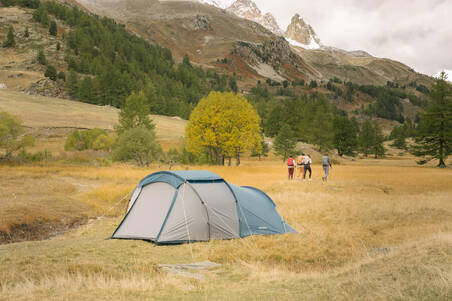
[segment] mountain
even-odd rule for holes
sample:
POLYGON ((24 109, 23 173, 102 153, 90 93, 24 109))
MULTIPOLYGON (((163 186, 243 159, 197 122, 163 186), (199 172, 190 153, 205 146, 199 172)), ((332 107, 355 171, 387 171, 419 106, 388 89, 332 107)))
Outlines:
POLYGON ((262 14, 261 10, 257 7, 256 3, 251 0, 237 0, 230 5, 229 5, 231 1, 211 0, 199 0, 199 2, 207 4, 224 9, 228 12, 238 17, 255 22, 261 25, 272 32, 277 35, 284 36, 290 44, 298 47, 302 47, 306 49, 318 49, 322 46, 320 40, 315 33, 312 27, 301 18, 299 14, 294 15, 285 33, 279 26, 273 15, 269 12, 262 14))
MULTIPOLYGON (((235 76, 240 89, 246 91, 258 81, 294 81, 303 80, 307 82, 314 80, 325 82, 334 77, 359 84, 385 85, 389 81, 403 85, 413 81, 429 86, 429 78, 417 73, 406 65, 389 59, 375 58, 364 52, 358 51, 346 51, 331 47, 322 46, 314 31, 299 15, 294 17, 287 31, 291 44, 280 35, 275 34, 260 24, 240 17, 216 6, 198 2, 198 0, 187 1, 169 0, 163 1, 149 0, 60 0, 58 2, 75 3, 84 11, 114 19, 118 23, 124 25, 126 29, 155 45, 160 45, 171 50, 173 60, 179 64, 187 54, 192 65, 223 75, 235 76), (305 45, 318 44, 320 48, 310 49, 305 45)), ((240 2, 248 7, 255 7, 252 2, 239 0, 227 7, 239 7, 240 2)), ((217 4, 225 7, 228 3, 222 1, 217 4)), ((255 8, 256 16, 260 11, 255 8)), ((60 54, 64 59, 64 52, 60 54)))
POLYGON ((188 55, 191 61, 196 65, 223 73, 239 75, 239 85, 254 85, 256 81, 269 78, 276 81, 299 79, 308 80, 319 76, 301 57, 296 55, 284 38, 275 34, 258 23, 237 16, 215 6, 195 1, 119 0, 76 0, 91 12, 102 16, 106 16, 126 25, 128 29, 151 42, 169 48, 177 61, 181 61, 184 56, 188 55))
POLYGON ((219 8, 224 9, 228 8, 235 0, 199 0, 198 2, 214 6, 219 8))
POLYGON ((306 49, 318 49, 322 46, 320 40, 317 36, 312 27, 303 20, 298 13, 292 17, 291 22, 288 26, 286 31, 284 35, 289 42, 291 44, 295 46, 302 47, 306 49))
POLYGON ((283 31, 280 28, 275 19, 273 15, 269 13, 263 14, 254 2, 250 0, 237 0, 230 6, 225 10, 241 18, 247 19, 255 22, 265 27, 265 28, 278 35, 283 35, 283 31))

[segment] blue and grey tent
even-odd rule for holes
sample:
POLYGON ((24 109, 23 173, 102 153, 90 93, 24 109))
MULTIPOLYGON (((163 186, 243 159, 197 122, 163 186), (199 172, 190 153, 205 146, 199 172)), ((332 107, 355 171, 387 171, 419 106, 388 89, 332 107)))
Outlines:
POLYGON ((227 239, 240 238, 251 235, 266 234, 279 234, 291 232, 296 232, 277 213, 275 204, 270 197, 260 190, 252 187, 240 187, 228 183, 222 178, 214 173, 207 171, 164 171, 151 174, 140 181, 131 196, 127 213, 122 221, 113 234, 111 238, 122 239, 139 239, 152 241, 158 244, 167 244, 200 241, 208 241, 212 239, 227 239))

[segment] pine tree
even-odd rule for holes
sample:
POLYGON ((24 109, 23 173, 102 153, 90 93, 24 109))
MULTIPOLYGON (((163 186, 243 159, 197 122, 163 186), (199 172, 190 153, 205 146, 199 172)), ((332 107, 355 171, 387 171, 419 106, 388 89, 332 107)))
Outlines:
POLYGON ((42 65, 46 65, 47 63, 46 57, 44 53, 44 50, 41 48, 38 53, 37 59, 40 64, 42 65))
POLYGON ((57 34, 57 25, 55 21, 53 19, 50 23, 49 28, 49 34, 53 36, 56 36, 57 34))
POLYGON ((188 66, 188 67, 192 67, 189 56, 186 54, 185 54, 183 58, 183 60, 182 64, 188 66))
POLYGON ((78 77, 76 72, 72 70, 71 70, 69 74, 68 80, 66 82, 66 87, 70 95, 74 97, 77 96, 78 96, 78 77))
POLYGON ((46 70, 45 72, 45 76, 50 78, 51 80, 55 81, 57 77, 57 73, 55 67, 54 67, 50 65, 48 65, 46 70))
POLYGON ((405 128, 401 126, 395 126, 392 130, 390 135, 389 138, 394 140, 391 146, 395 147, 399 149, 405 149, 407 148, 406 141, 406 137, 405 128))
POLYGON ((7 35, 7 39, 4 41, 3 46, 5 48, 14 48, 16 44, 15 40, 14 29, 10 24, 7 35))
POLYGON ((78 93, 79 97, 79 99, 89 103, 93 103, 92 100, 92 82, 90 77, 88 76, 82 80, 80 84, 78 93))
POLYGON ((238 88, 237 83, 235 77, 231 77, 229 80, 229 86, 232 92, 236 93, 238 92, 238 88))
POLYGON ((399 149, 405 149, 407 148, 406 139, 404 136, 399 134, 399 135, 396 136, 391 146, 395 147, 399 149))
POLYGON ((273 148, 275 155, 282 157, 284 162, 288 157, 289 155, 295 151, 296 144, 297 142, 295 137, 289 125, 285 124, 281 127, 281 128, 278 134, 274 139, 273 148))
POLYGON ((309 85, 309 88, 317 88, 318 86, 317 82, 314 80, 312 80, 309 85))
POLYGON ((62 80, 65 81, 66 81, 66 75, 64 71, 61 71, 59 72, 57 77, 62 80))
POLYGON ((417 163, 424 164, 434 159, 439 159, 438 167, 442 168, 446 167, 445 161, 452 151, 452 87, 446 82, 447 76, 443 71, 431 90, 431 102, 425 109, 420 118, 420 122, 415 139, 417 144, 413 149, 416 156, 424 157, 425 158, 417 163))
POLYGON ((354 156, 357 148, 357 133, 355 127, 353 123, 350 119, 345 116, 339 116, 334 119, 333 124, 333 130, 334 134, 333 141, 334 146, 338 151, 339 156, 348 155, 354 156))
POLYGON ((369 120, 366 120, 362 125, 358 136, 359 148, 360 150, 364 155, 366 158, 371 153, 374 139, 373 138, 374 133, 373 129, 372 124, 369 120))
POLYGON ((386 150, 385 149, 383 145, 384 140, 384 136, 380 127, 376 121, 372 126, 372 132, 373 130, 372 139, 373 139, 372 146, 372 154, 373 152, 375 158, 379 157, 380 156, 384 156, 386 150))
MULTIPOLYGON (((333 117, 330 111, 330 108, 327 99, 321 94, 319 94, 318 98, 313 107, 313 125, 310 131, 311 137, 310 141, 315 144, 319 146, 320 151, 327 151, 332 148, 333 136, 332 121, 333 117)), ((309 124, 307 128, 307 131, 309 131, 309 124)))

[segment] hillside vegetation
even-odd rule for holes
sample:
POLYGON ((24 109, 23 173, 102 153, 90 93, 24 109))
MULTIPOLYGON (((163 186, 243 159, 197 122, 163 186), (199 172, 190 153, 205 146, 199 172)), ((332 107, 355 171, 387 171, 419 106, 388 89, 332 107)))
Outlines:
MULTIPOLYGON (((170 50, 148 42, 126 30, 123 25, 117 24, 114 20, 89 14, 77 8, 50 1, 41 2, 37 0, 23 1, 9 0, 1 2, 6 6, 21 6, 24 10, 14 10, 14 15, 32 15, 32 18, 27 20, 27 24, 33 21, 33 29, 37 27, 36 34, 33 30, 32 39, 37 34, 43 36, 46 43, 30 44, 27 38, 20 39, 17 44, 17 51, 30 52, 30 49, 40 50, 37 61, 46 68, 46 74, 52 67, 54 75, 47 74, 51 80, 57 81, 60 86, 64 85, 66 93, 75 99, 90 103, 120 107, 131 93, 141 90, 145 90, 153 112, 166 115, 176 115, 187 118, 191 110, 201 97, 211 90, 230 90, 230 82, 235 80, 217 73, 193 67, 187 57, 181 64, 175 64, 170 50), (47 28, 53 23, 58 25, 55 34, 42 32, 42 27, 47 28), (51 60, 46 60, 48 54, 51 60)), ((26 30, 17 23, 16 31, 26 30)))
MULTIPOLYGON (((62 99, 40 96, 32 96, 12 91, 0 90, 0 111, 4 111, 18 117, 22 120, 24 126, 38 138, 37 146, 43 143, 42 147, 45 147, 46 138, 52 140, 58 139, 60 144, 57 150, 62 151, 67 134, 76 129, 88 129, 99 128, 109 130, 113 130, 114 126, 118 123, 118 109, 108 106, 100 106, 62 99)), ((156 126, 156 134, 158 139, 165 145, 182 145, 187 121, 176 117, 171 117, 156 115, 150 115, 156 126)))

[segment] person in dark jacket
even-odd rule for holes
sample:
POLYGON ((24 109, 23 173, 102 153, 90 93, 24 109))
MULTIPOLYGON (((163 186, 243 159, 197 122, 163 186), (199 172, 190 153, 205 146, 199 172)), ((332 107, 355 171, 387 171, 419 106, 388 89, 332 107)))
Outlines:
POLYGON ((303 181, 305 181, 306 175, 306 174, 309 170, 309 181, 311 181, 312 170, 311 169, 312 160, 309 154, 304 157, 303 162, 304 168, 303 181))
POLYGON ((322 178, 322 179, 325 183, 329 174, 329 169, 332 168, 331 161, 328 155, 328 153, 325 153, 322 158, 322 164, 325 175, 322 178))

